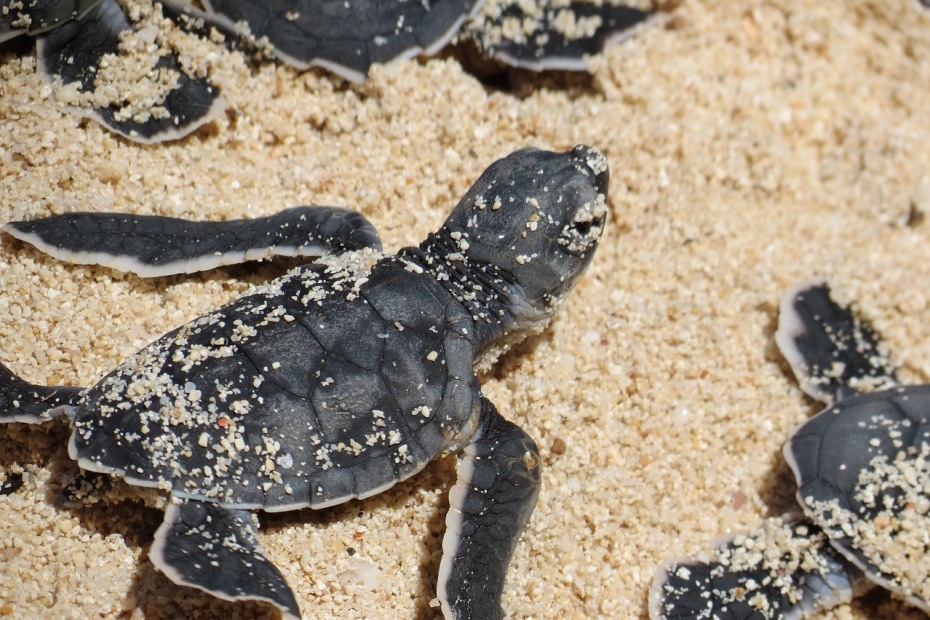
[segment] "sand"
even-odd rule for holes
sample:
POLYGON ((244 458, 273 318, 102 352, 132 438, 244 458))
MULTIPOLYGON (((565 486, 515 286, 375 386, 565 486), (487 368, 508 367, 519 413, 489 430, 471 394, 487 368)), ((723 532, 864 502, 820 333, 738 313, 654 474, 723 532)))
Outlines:
MULTIPOLYGON (((487 90, 452 54, 376 68, 365 86, 353 86, 323 71, 300 73, 276 63, 255 64, 213 45, 206 60, 228 103, 228 113, 180 143, 137 146, 62 111, 35 72, 35 57, 5 58, 0 66, 0 222, 77 210, 136 212, 213 219, 266 215, 296 204, 346 205, 362 210, 378 227, 389 251, 418 241, 439 224, 469 184, 493 160, 527 143, 560 150, 585 142, 606 152, 611 169, 611 221, 590 270, 548 331, 507 355, 483 380, 484 389, 505 416, 523 426, 539 443, 545 468, 537 510, 516 551, 504 596, 505 613, 514 618, 644 618, 648 585, 661 558, 696 553, 721 533, 747 530, 792 507, 793 481, 779 451, 788 430, 819 408, 799 391, 773 343, 778 297, 788 285, 816 274, 826 275, 843 301, 854 300, 886 338, 908 381, 930 381, 930 246, 925 216, 930 206, 930 15, 908 0, 785 0, 730 2, 685 0, 662 22, 593 59, 591 78, 512 73, 509 91, 487 90)), ((0 427, 0 471, 24 471, 24 487, 0 500, 0 616, 20 618, 274 618, 266 605, 226 603, 170 583, 146 558, 161 513, 131 500, 67 509, 54 507, 54 495, 76 470, 67 456, 65 423, 0 427)), ((284 270, 276 265, 225 268, 201 275, 144 280, 107 269, 64 265, 6 236, 0 239, 0 361, 35 383, 89 386, 137 347, 284 270)), ((295 591, 307 618, 432 618, 447 491, 454 482, 454 459, 449 457, 379 497, 330 509, 263 516, 262 543, 295 591)), ((924 617, 879 593, 821 616, 825 618, 924 617)))

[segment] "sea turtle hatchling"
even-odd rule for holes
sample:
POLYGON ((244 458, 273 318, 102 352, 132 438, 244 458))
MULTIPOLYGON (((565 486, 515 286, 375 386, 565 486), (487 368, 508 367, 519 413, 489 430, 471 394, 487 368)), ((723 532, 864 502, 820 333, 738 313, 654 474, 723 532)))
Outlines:
MULTIPOLYGON (((234 46, 258 47, 303 71, 317 65, 358 84, 365 79, 372 64, 437 52, 457 35, 474 40, 479 50, 508 64, 532 69, 587 70, 586 56, 598 53, 608 41, 624 36, 655 13, 647 0, 519 0, 434 0, 430 2, 410 2, 406 0, 277 0, 262 3, 249 0, 206 0, 202 11, 185 0, 165 0, 157 4, 131 2, 129 12, 137 22, 140 15, 167 16, 189 32, 234 46)), ((131 140, 147 143, 178 139, 217 117, 225 106, 217 88, 180 57, 156 18, 140 29, 117 0, 8 0, 0 8, 0 43, 22 34, 36 36, 39 74, 56 85, 55 98, 75 114, 92 118, 131 140)))
POLYGON ((159 338, 88 389, 34 386, 0 368, 0 421, 38 423, 63 415, 71 420, 70 454, 84 472, 69 488, 86 487, 86 475, 110 474, 136 486, 159 488, 167 497, 167 509, 149 555, 155 565, 177 584, 194 586, 225 600, 251 599, 272 602, 289 618, 301 615, 294 593, 257 543, 255 513, 324 507, 374 495, 415 474, 440 454, 458 453, 457 482, 451 489, 437 590, 443 613, 448 618, 498 618, 505 573, 519 536, 534 508, 540 484, 540 460, 535 442, 483 396, 473 367, 491 360, 513 342, 543 329, 590 263, 604 227, 609 173, 604 155, 580 145, 564 154, 524 148, 492 164, 466 193, 441 228, 416 247, 402 248, 396 255, 382 254, 376 232, 359 213, 328 208, 301 208, 274 219, 218 225, 155 217, 79 214, 6 224, 2 230, 56 256, 150 275, 190 271, 260 254, 338 251, 299 268, 159 338))
POLYGON ((806 516, 788 515, 767 520, 757 532, 727 538, 707 557, 662 562, 649 595, 651 619, 724 618, 728 619, 801 618, 841 603, 878 584, 930 614, 930 385, 900 386, 894 365, 871 327, 832 299, 826 281, 818 279, 793 286, 782 298, 776 341, 805 393, 829 405, 825 410, 793 429, 783 451, 798 482, 797 498, 806 516))
POLYGON ((36 36, 38 61, 37 70, 47 81, 60 84, 57 97, 67 103, 71 112, 94 119, 114 131, 134 141, 146 143, 177 139, 186 135, 218 116, 224 105, 218 90, 205 78, 195 76, 186 71, 175 53, 163 50, 140 56, 133 66, 135 72, 127 84, 107 83, 109 72, 120 70, 117 58, 130 53, 125 47, 143 48, 151 45, 156 35, 152 32, 139 33, 117 0, 5 0, 0 7, 0 43, 21 35, 36 36))

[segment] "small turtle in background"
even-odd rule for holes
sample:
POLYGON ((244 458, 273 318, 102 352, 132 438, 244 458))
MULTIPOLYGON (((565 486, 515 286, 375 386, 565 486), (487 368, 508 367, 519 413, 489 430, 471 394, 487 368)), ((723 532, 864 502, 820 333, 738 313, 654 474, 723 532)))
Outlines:
MULTIPOLYGON (((358 84, 365 79, 372 64, 435 53, 457 35, 473 39, 481 52, 518 68, 586 71, 585 56, 599 53, 608 41, 624 36, 655 13, 644 0, 639 0, 640 7, 627 5, 638 0, 520 0, 436 0, 427 3, 402 0, 276 0, 268 3, 245 0, 205 0, 203 11, 182 0, 166 0, 148 10, 160 11, 189 32, 213 39, 217 34, 231 47, 257 47, 301 70, 319 66, 358 84)), ((207 77, 193 75, 170 46, 161 44, 158 27, 135 28, 117 0, 34 0, 15 4, 0 14, 0 43, 22 34, 37 37, 38 73, 57 86, 56 99, 74 113, 91 118, 133 141, 148 143, 179 139, 220 115, 225 103, 207 77)))
POLYGON ((930 385, 901 386, 885 347, 871 327, 832 299, 828 284, 820 278, 791 287, 782 298, 776 341, 803 390, 829 407, 792 430, 783 452, 798 482, 797 498, 805 515, 788 515, 767 520, 759 531, 722 540, 707 557, 662 562, 649 594, 651 619, 724 618, 728 619, 801 618, 844 602, 878 584, 930 614, 930 385))
POLYGON ((271 2, 248 0, 203 0, 205 11, 198 11, 186 3, 168 0, 172 12, 182 12, 201 21, 270 45, 275 56, 302 71, 316 66, 325 68, 353 82, 363 82, 372 64, 413 57, 419 54, 433 55, 456 36, 473 39, 482 53, 514 66, 536 70, 587 71, 585 56, 599 53, 607 42, 623 36, 654 14, 651 2, 632 0, 436 0, 429 2, 409 2, 402 0, 365 0, 354 2, 339 0, 278 0, 271 2))
POLYGON ((224 107, 218 90, 206 79, 188 75, 176 54, 166 52, 151 53, 140 73, 120 78, 132 82, 127 85, 108 84, 105 75, 111 69, 118 72, 118 58, 131 53, 121 47, 127 35, 139 35, 140 41, 126 41, 137 48, 153 44, 155 33, 139 34, 116 0, 29 0, 14 3, 0 11, 0 43, 21 35, 35 36, 38 58, 37 69, 46 80, 60 85, 57 96, 73 113, 94 119, 110 129, 134 141, 149 143, 181 138, 216 117, 224 107))
POLYGON ((62 493, 67 502, 95 488, 88 478, 105 474, 160 492, 167 510, 148 557, 176 584, 193 586, 226 600, 248 599, 271 602, 290 618, 300 617, 297 600, 278 568, 266 558, 256 538, 256 513, 326 507, 379 493, 418 472, 439 455, 458 454, 457 483, 450 491, 437 593, 445 618, 498 618, 506 571, 518 539, 535 506, 541 478, 536 443, 483 396, 474 367, 490 363, 511 344, 543 329, 589 265, 605 226, 608 173, 606 158, 595 149, 579 146, 564 154, 525 148, 491 165, 466 193, 441 228, 416 247, 403 248, 395 255, 381 254, 377 233, 358 212, 304 206, 270 218, 218 224, 115 214, 74 214, 5 225, 2 230, 64 260, 102 264, 148 276, 192 271, 275 254, 325 255, 158 339, 88 389, 30 385, 0 365, 0 422, 40 423, 63 415, 71 420, 69 454, 83 470, 62 493))

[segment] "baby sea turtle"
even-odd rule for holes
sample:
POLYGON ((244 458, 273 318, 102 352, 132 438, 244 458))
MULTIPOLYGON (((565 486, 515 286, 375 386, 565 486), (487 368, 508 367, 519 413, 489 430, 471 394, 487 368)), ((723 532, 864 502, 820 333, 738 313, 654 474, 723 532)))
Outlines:
POLYGON ((6 3, 0 11, 0 43, 20 35, 36 36, 39 73, 47 80, 59 86, 56 96, 74 113, 94 119, 121 135, 138 142, 151 143, 183 137, 214 118, 223 110, 223 104, 218 91, 206 79, 193 76, 186 72, 176 54, 165 51, 148 51, 143 49, 153 44, 156 34, 150 31, 142 33, 136 30, 117 0, 20 0, 6 3), (137 54, 133 67, 135 74, 116 77, 108 74, 120 71, 119 57, 137 54), (110 79, 122 81, 123 85, 110 83, 110 79))
MULTIPOLYGON (((167 0, 156 6, 133 5, 134 21, 141 11, 160 16, 160 10, 190 32, 212 38, 220 34, 230 46, 253 43, 303 71, 317 65, 356 83, 363 82, 372 64, 437 52, 457 34, 473 39, 482 52, 515 66, 533 69, 586 70, 585 56, 598 53, 608 41, 622 35, 654 13, 651 9, 623 4, 632 0, 444 0, 411 3, 405 0, 278 0, 270 3, 245 0, 204 0, 204 12, 181 0, 167 0)), ((38 71, 56 87, 56 99, 78 115, 90 117, 131 140, 148 143, 180 138, 220 115, 224 105, 217 89, 204 77, 194 75, 163 37, 155 20, 142 29, 131 23, 118 0, 18 0, 0 10, 0 43, 21 34, 37 37, 38 71)))
POLYGON ((480 52, 511 65, 536 70, 552 70, 587 71, 585 56, 599 53, 605 44, 646 20, 653 14, 651 2, 631 0, 436 0, 429 2, 409 2, 402 0, 366 0, 352 3, 341 0, 278 0, 274 2, 257 2, 253 0, 204 0, 205 12, 168 0, 173 10, 181 9, 205 22, 270 45, 277 57, 301 70, 316 66, 323 67, 353 82, 363 82, 372 64, 436 53, 457 35, 474 40, 480 52))
POLYGON ((654 580, 650 596, 651 618, 724 618, 800 618, 843 602, 878 583, 930 614, 930 400, 930 385, 900 386, 895 367, 872 328, 832 299, 826 281, 817 279, 792 287, 782 298, 776 341, 804 391, 829 407, 791 431, 783 452, 798 482, 797 498, 805 515, 771 518, 755 533, 727 538, 707 557, 664 562, 654 580))
POLYGON ((259 255, 333 252, 159 338, 88 389, 28 385, 5 368, 0 369, 0 421, 38 423, 63 415, 71 419, 70 455, 84 471, 67 489, 87 488, 86 477, 94 472, 120 477, 132 485, 155 488, 167 495, 167 509, 149 556, 174 583, 196 587, 226 600, 251 599, 272 602, 288 617, 299 618, 298 602, 280 572, 265 556, 256 538, 255 512, 320 508, 374 495, 415 474, 437 455, 458 453, 457 484, 451 489, 437 593, 446 618, 498 618, 506 570, 519 536, 534 508, 540 484, 539 455, 534 441, 483 396, 473 367, 490 362, 511 344, 543 329, 590 263, 604 227, 609 173, 605 157, 595 149, 581 145, 564 154, 524 148, 491 165, 466 193, 441 228, 416 247, 403 248, 395 255, 382 254, 376 232, 359 213, 331 208, 305 207, 261 220, 208 224, 159 217, 77 214, 6 224, 2 230, 58 257, 151 275, 192 271, 259 255))

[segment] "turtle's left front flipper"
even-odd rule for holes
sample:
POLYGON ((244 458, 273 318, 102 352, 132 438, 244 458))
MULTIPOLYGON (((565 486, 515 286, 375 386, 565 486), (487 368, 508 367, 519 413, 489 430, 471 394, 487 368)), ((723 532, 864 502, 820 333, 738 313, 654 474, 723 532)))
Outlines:
POLYGON ((457 468, 457 483, 450 492, 450 507, 447 516, 437 592, 445 617, 458 619, 475 618, 486 620, 502 617, 500 604, 507 568, 518 540, 535 507, 541 483, 539 454, 535 442, 521 429, 501 416, 491 402, 482 399, 482 419, 473 442, 463 449, 457 468))
POLYGON ((156 531, 150 554, 153 564, 175 583, 200 589, 224 600, 256 600, 268 602, 278 607, 287 619, 300 619, 300 613, 296 598, 277 567, 266 558, 258 542, 256 529, 252 514, 245 510, 226 509, 215 503, 174 498, 166 511, 163 524, 156 531))
MULTIPOLYGON (((204 124, 213 120, 222 112, 224 105, 218 90, 204 78, 192 77, 183 70, 179 58, 172 52, 160 56, 144 75, 126 74, 117 77, 115 70, 103 71, 106 66, 118 67, 118 63, 104 62, 105 56, 127 54, 120 49, 121 39, 133 26, 116 0, 104 0, 87 13, 38 38, 39 72, 50 80, 59 80, 65 85, 75 85, 80 95, 63 89, 59 93, 69 92, 69 100, 65 101, 75 113, 95 119, 112 130, 136 142, 151 143, 182 138, 204 124), (108 84, 101 83, 103 79, 123 80, 108 84), (126 99, 111 100, 115 93, 119 98, 130 92, 126 99), (148 84, 148 92, 142 92, 140 85, 148 84), (84 100, 84 93, 94 93, 84 100)), ((135 58, 129 64, 134 72, 138 63, 135 58)))
POLYGON ((850 308, 839 305, 831 296, 829 284, 822 278, 815 278, 792 287, 784 293, 780 304, 779 323, 775 338, 780 350, 790 365, 802 389, 809 395, 828 404, 856 391, 869 391, 891 387, 897 384, 896 369, 877 334, 870 325, 854 314, 850 308))
POLYGON ((294 207, 267 217, 219 222, 193 221, 167 217, 110 213, 70 213, 37 220, 7 223, 0 230, 32 245, 57 259, 78 264, 97 264, 146 277, 157 277, 181 273, 191 273, 276 255, 293 256, 320 256, 327 253, 369 248, 380 250, 381 243, 375 228, 358 212, 334 207, 294 207))

